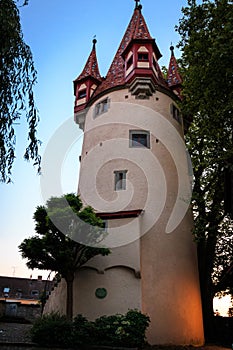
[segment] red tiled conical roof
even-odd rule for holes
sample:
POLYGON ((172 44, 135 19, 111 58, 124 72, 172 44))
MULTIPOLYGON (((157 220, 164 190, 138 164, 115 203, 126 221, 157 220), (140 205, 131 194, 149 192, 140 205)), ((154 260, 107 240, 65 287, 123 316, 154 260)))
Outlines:
POLYGON ((97 41, 94 38, 93 43, 93 47, 91 52, 89 56, 85 66, 82 72, 75 80, 76 81, 81 80, 87 77, 91 77, 90 76, 96 79, 101 81, 102 79, 99 70, 97 58, 96 53, 95 45, 97 41))
POLYGON ((96 90, 95 95, 109 88, 120 85, 123 85, 125 81, 124 78, 124 61, 121 55, 126 48, 129 43, 134 39, 152 39, 147 26, 144 18, 141 12, 141 5, 136 6, 132 17, 128 26, 118 49, 111 65, 107 74, 106 79, 102 83, 96 90))
POLYGON ((174 53, 174 48, 172 45, 170 48, 171 52, 171 56, 170 60, 169 65, 167 76, 167 81, 169 88, 171 88, 174 92, 176 91, 177 96, 181 99, 182 99, 181 95, 181 91, 182 79, 180 73, 179 75, 179 70, 178 66, 174 53))
POLYGON ((167 77, 168 75, 168 79, 167 79, 169 87, 180 85, 182 83, 182 79, 179 73, 178 66, 176 59, 174 55, 174 47, 172 46, 170 47, 171 51, 171 56, 169 64, 168 72, 167 77))

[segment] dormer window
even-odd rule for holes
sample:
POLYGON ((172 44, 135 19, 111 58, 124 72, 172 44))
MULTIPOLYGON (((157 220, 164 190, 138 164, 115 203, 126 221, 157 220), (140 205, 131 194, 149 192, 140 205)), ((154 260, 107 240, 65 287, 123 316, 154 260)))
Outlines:
POLYGON ((10 289, 11 288, 5 287, 3 290, 3 292, 4 298, 8 298, 9 297, 10 289))
POLYGON ((31 295, 34 299, 35 298, 39 297, 39 290, 33 290, 31 291, 31 295))
POLYGON ((78 94, 78 99, 81 99, 86 97, 87 93, 87 89, 83 89, 79 91, 78 94))
POLYGON ((149 57, 148 53, 138 53, 138 61, 148 62, 149 61, 149 57))

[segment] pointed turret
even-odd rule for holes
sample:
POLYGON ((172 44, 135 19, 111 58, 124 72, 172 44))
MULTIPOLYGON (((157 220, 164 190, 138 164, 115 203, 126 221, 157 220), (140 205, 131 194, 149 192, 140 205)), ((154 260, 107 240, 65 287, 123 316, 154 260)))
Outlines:
POLYGON ((75 103, 74 111, 77 112, 85 108, 85 106, 88 101, 102 81, 99 71, 97 58, 96 53, 96 46, 97 40, 93 38, 93 47, 82 72, 74 81, 74 95, 76 96, 75 103))
POLYGON ((115 56, 105 79, 96 91, 95 95, 108 89, 118 86, 122 86, 133 81, 137 77, 142 77, 151 78, 155 85, 161 85, 167 88, 167 84, 163 77, 160 69, 158 63, 159 58, 162 56, 155 41, 151 36, 144 18, 142 14, 142 5, 136 0, 136 5, 131 19, 115 56))
POLYGON ((174 48, 171 44, 170 51, 171 49, 171 56, 168 71, 168 75, 167 73, 168 79, 167 78, 168 85, 175 94, 181 99, 182 99, 181 93, 182 89, 182 79, 179 73, 178 65, 174 54, 174 48))

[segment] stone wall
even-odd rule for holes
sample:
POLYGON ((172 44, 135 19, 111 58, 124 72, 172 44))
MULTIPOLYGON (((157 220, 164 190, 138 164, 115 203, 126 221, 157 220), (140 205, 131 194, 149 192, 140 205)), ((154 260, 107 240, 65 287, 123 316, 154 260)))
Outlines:
POLYGON ((23 304, 19 302, 9 302, 1 301, 0 304, 0 317, 5 317, 25 319, 26 320, 32 322, 37 318, 41 316, 41 306, 38 304, 23 304))
POLYGON ((57 312, 61 314, 66 314, 66 283, 64 279, 63 278, 53 290, 50 295, 47 301, 46 302, 44 309, 43 314, 47 314, 53 312, 57 312))

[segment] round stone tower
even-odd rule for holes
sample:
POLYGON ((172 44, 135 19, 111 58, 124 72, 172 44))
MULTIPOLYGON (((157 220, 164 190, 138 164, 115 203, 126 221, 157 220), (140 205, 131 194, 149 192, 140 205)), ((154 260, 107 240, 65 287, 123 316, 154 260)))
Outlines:
POLYGON ((104 221, 106 234, 102 245, 109 246, 112 252, 108 257, 96 256, 76 276, 74 295, 74 311, 92 319, 102 315, 127 312, 128 309, 136 308, 149 315, 151 322, 146 336, 151 344, 183 344, 202 345, 204 341, 196 250, 192 235, 193 220, 190 208, 191 188, 190 178, 191 174, 190 164, 183 140, 183 136, 186 127, 179 111, 178 102, 182 100, 181 93, 181 79, 172 47, 167 81, 163 76, 158 63, 161 54, 155 40, 151 37, 142 13, 142 7, 137 0, 134 12, 105 79, 100 75, 96 55, 96 40, 93 40, 93 47, 82 72, 74 82, 75 106, 75 121, 84 132, 83 146, 80 161, 79 193, 85 205, 90 205, 104 221))

